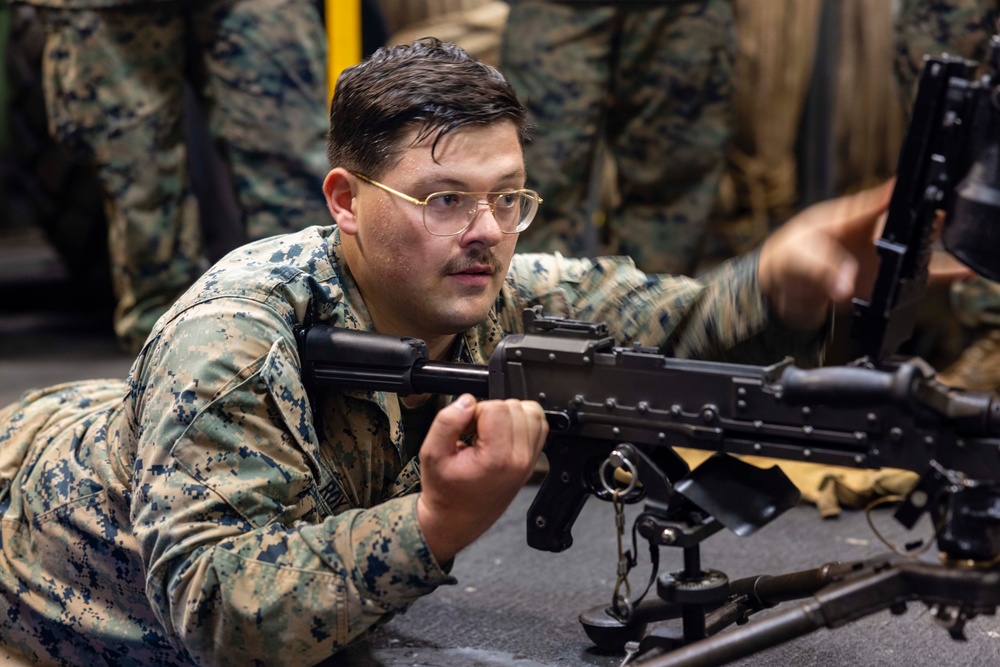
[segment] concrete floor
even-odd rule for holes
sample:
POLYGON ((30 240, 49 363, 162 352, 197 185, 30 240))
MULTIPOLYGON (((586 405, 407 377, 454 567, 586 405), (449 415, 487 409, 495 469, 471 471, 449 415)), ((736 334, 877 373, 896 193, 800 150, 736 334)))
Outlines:
MULTIPOLYGON (((615 578, 616 546, 611 505, 590 499, 574 527, 575 545, 561 555, 530 550, 524 543, 526 512, 537 489, 526 487, 499 521, 482 539, 458 556, 453 572, 460 582, 419 600, 408 613, 393 620, 372 639, 369 647, 342 664, 389 667, 418 666, 613 667, 621 664, 621 656, 604 654, 593 647, 577 619, 582 611, 609 604, 615 578)), ((923 604, 914 602, 901 617, 884 610, 835 630, 823 629, 733 663, 741 667, 799 666, 822 667, 867 667, 1000 664, 1000 624, 995 617, 979 617, 968 623, 966 642, 952 641, 923 604)), ((874 537, 861 513, 849 513, 836 520, 822 521, 813 507, 804 505, 794 508, 747 539, 723 531, 702 544, 702 567, 722 570, 732 579, 759 574, 778 574, 817 567, 829 561, 852 561, 883 554, 886 548, 874 537)), ((888 512, 876 511, 875 522, 893 540, 913 539, 893 522, 888 512)), ((660 572, 678 570, 682 564, 681 551, 664 547, 660 572)), ((646 548, 640 545, 640 566, 631 578, 636 588, 644 586, 649 570, 646 548)), ((752 618, 751 624, 796 604, 789 602, 752 618)), ((915 532, 922 537, 930 534, 930 526, 922 523, 915 532)), ((629 508, 630 520, 639 508, 629 508)))
MULTIPOLYGON (((26 229, 0 234, 0 406, 14 402, 25 390, 71 381, 105 377, 124 378, 133 359, 118 348, 111 328, 110 313, 106 305, 96 309, 88 306, 88 294, 81 294, 53 251, 35 230, 26 229)), ((106 295, 91 295, 92 301, 107 303, 106 295)))
MULTIPOLYGON (((459 582, 422 599, 347 654, 335 656, 328 664, 388 667, 421 666, 450 667, 567 667, 577 665, 615 667, 622 658, 593 648, 577 619, 580 613, 611 601, 617 552, 610 505, 591 499, 574 527, 575 545, 562 555, 531 551, 525 544, 525 513, 537 489, 528 485, 491 531, 457 558, 453 571, 459 582)), ((37 235, 0 238, 0 405, 13 401, 26 389, 79 379, 126 376, 132 358, 119 351, 112 337, 107 309, 90 310, 75 292, 58 261, 37 235)), ((902 617, 883 611, 833 631, 824 629, 735 663, 742 666, 797 665, 880 667, 903 665, 1000 665, 1000 624, 995 617, 978 617, 968 624, 966 642, 952 642, 924 605, 914 602, 902 617)), ((702 566, 722 570, 732 578, 813 568, 834 560, 857 560, 885 552, 860 513, 847 513, 835 521, 821 521, 813 507, 799 505, 748 539, 722 532, 702 544, 702 566)), ((884 511, 875 514, 893 540, 909 540, 884 511)), ((679 568, 681 552, 664 548, 662 572, 679 568)), ((646 548, 640 547, 643 564, 631 580, 639 588, 649 575, 646 548)), ((921 523, 916 533, 926 537, 931 528, 921 523)), ((628 516, 633 518, 639 508, 629 507, 628 516)))

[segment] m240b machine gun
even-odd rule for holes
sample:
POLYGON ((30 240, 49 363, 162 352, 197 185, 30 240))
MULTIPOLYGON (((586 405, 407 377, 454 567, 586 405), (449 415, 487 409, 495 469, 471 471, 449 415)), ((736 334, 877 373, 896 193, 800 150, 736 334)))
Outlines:
MULTIPOLYGON (((1000 551, 1000 396, 952 390, 934 381, 933 370, 918 358, 898 363, 892 371, 855 366, 802 370, 786 362, 767 367, 671 359, 650 348, 616 348, 602 324, 548 318, 527 310, 526 333, 503 339, 486 367, 428 361, 423 342, 329 327, 312 327, 303 338, 308 373, 317 386, 366 388, 401 393, 470 393, 483 397, 510 397, 538 400, 546 410, 551 432, 545 448, 550 467, 527 516, 527 544, 538 549, 561 552, 572 545, 571 526, 590 495, 609 501, 646 503, 636 529, 652 545, 684 548, 684 571, 659 576, 657 590, 668 606, 632 609, 629 598, 616 592, 612 605, 582 619, 591 638, 601 647, 620 650, 629 640, 639 640, 648 621, 684 615, 683 637, 670 638, 671 648, 703 639, 727 624, 782 599, 778 590, 769 598, 739 603, 723 622, 713 617, 740 586, 752 586, 751 581, 729 582, 723 573, 700 568, 699 543, 725 526, 739 535, 750 534, 798 502, 799 492, 777 467, 764 471, 727 454, 750 454, 857 467, 892 467, 920 471, 924 479, 895 514, 909 528, 927 511, 939 526, 938 547, 955 563, 995 561, 1000 551), (671 446, 683 446, 721 452, 691 471, 671 446), (618 467, 628 473, 624 488, 613 479, 618 467)), ((954 587, 954 570, 914 563, 904 576, 949 596, 975 590, 975 600, 960 600, 963 617, 992 611, 1000 601, 1000 571, 963 568, 964 589, 954 587)), ((835 582, 859 568, 830 568, 807 576, 812 588, 835 582)), ((767 646, 806 631, 802 626, 768 629, 767 646)), ((898 602, 895 596, 869 610, 879 590, 864 596, 866 614, 898 602)), ((744 654, 750 643, 727 648, 726 661, 744 654)), ((703 654, 693 664, 714 664, 703 654)), ((757 628, 751 623, 733 633, 757 628)))
POLYGON ((634 529, 650 544, 651 557, 661 545, 684 549, 684 568, 656 578, 658 598, 635 603, 620 587, 632 563, 622 561, 612 604, 580 616, 588 635, 602 648, 660 654, 640 663, 657 667, 722 664, 822 627, 833 627, 916 598, 935 606, 957 639, 967 618, 996 612, 1000 591, 1000 396, 948 388, 935 380, 934 369, 920 359, 897 358, 896 349, 911 333, 915 310, 926 281, 934 218, 945 211, 944 245, 960 259, 989 278, 1000 279, 1000 108, 998 101, 1000 42, 994 37, 990 75, 975 81, 973 64, 946 57, 926 61, 883 233, 876 245, 881 261, 871 299, 855 302, 854 336, 863 355, 851 365, 803 370, 786 361, 767 367, 671 359, 651 348, 617 347, 603 324, 546 317, 538 309, 525 311, 525 333, 502 339, 486 367, 432 362, 422 341, 321 326, 301 331, 299 342, 305 380, 316 390, 358 388, 407 394, 468 392, 480 397, 533 399, 544 406, 551 430, 545 449, 550 467, 527 516, 527 543, 538 550, 563 551, 572 545, 571 528, 589 495, 613 502, 622 535, 623 503, 645 502, 634 529), (722 528, 747 536, 799 501, 799 492, 777 467, 764 471, 730 455, 747 454, 864 468, 894 467, 915 471, 922 477, 894 514, 908 528, 926 513, 934 523, 942 564, 887 558, 824 567, 786 575, 730 580, 723 573, 701 567, 699 543, 722 528), (800 606, 726 632, 721 630, 764 608, 798 598, 810 598, 800 606), (693 471, 672 449, 675 445, 717 452, 693 471), (680 617, 683 630, 657 636, 645 633, 647 622, 680 617))

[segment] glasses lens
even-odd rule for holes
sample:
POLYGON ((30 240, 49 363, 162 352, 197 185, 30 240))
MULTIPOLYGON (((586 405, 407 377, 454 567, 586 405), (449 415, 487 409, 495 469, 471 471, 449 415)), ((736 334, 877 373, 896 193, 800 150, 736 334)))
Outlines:
POLYGON ((516 233, 524 230, 530 223, 537 209, 537 199, 526 192, 509 192, 493 194, 492 201, 494 215, 502 231, 509 233, 516 233))
MULTIPOLYGON (((460 192, 442 192, 429 197, 424 208, 425 222, 428 229, 434 235, 451 235, 461 233, 475 217, 479 209, 480 203, 479 195, 460 192)), ((537 197, 527 193, 516 192, 490 193, 488 199, 493 214, 501 230, 506 233, 517 233, 527 228, 536 213, 538 205, 537 197)))
POLYGON ((431 233, 445 235, 456 234, 464 230, 475 215, 478 205, 478 200, 474 194, 456 192, 442 192, 428 198, 425 208, 425 219, 428 229, 431 233))
POLYGON ((538 209, 538 198, 536 194, 523 192, 519 193, 518 204, 517 226, 514 232, 520 232, 527 228, 533 219, 538 209))
POLYGON ((523 207, 522 197, 521 193, 515 192, 509 193, 500 193, 492 196, 493 210, 495 218, 503 231, 509 232, 514 230, 520 222, 521 214, 523 207))

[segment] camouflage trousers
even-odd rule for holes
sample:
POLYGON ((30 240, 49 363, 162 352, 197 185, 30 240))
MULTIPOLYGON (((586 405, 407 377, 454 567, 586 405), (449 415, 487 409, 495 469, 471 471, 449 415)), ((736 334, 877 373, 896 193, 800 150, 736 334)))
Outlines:
POLYGON ((326 38, 316 4, 308 0, 210 0, 195 2, 175 2, 91 10, 49 9, 40 13, 48 31, 43 62, 45 94, 51 132, 58 141, 94 163, 103 187, 109 219, 109 242, 113 282, 118 300, 115 316, 115 331, 127 348, 139 347, 159 316, 209 265, 196 200, 191 185, 184 122, 184 90, 188 85, 204 104, 210 136, 229 168, 246 241, 330 221, 320 187, 327 170, 324 135, 327 128, 326 38))
POLYGON ((569 255, 629 254, 645 272, 692 273, 707 230, 732 132, 731 112, 732 68, 736 45, 731 3, 727 0, 635 4, 626 5, 523 1, 512 3, 501 49, 501 67, 527 107, 534 127, 526 152, 528 186, 538 190, 544 202, 533 225, 520 236, 518 251, 559 251, 569 255), (603 142, 616 167, 615 196, 595 242, 588 185, 598 146, 603 142))
MULTIPOLYGON (((909 109, 925 54, 933 57, 948 53, 982 63, 987 54, 989 38, 995 33, 1000 9, 999 0, 898 0, 898 12, 896 16, 895 50, 896 54, 895 70, 905 108, 909 109)), ((1000 284, 981 278, 953 283, 950 295, 954 312, 963 325, 971 328, 986 327, 1000 327, 1000 284)))

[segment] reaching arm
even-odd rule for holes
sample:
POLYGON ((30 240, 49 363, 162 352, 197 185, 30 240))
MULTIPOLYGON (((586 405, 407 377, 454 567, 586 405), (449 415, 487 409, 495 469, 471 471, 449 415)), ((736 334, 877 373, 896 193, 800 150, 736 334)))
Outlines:
POLYGON ((789 328, 802 331, 815 330, 825 322, 833 305, 848 303, 856 295, 867 295, 878 261, 874 245, 892 190, 890 182, 880 187, 822 202, 808 208, 787 222, 766 241, 761 249, 758 270, 760 290, 770 307, 771 314, 789 328))

